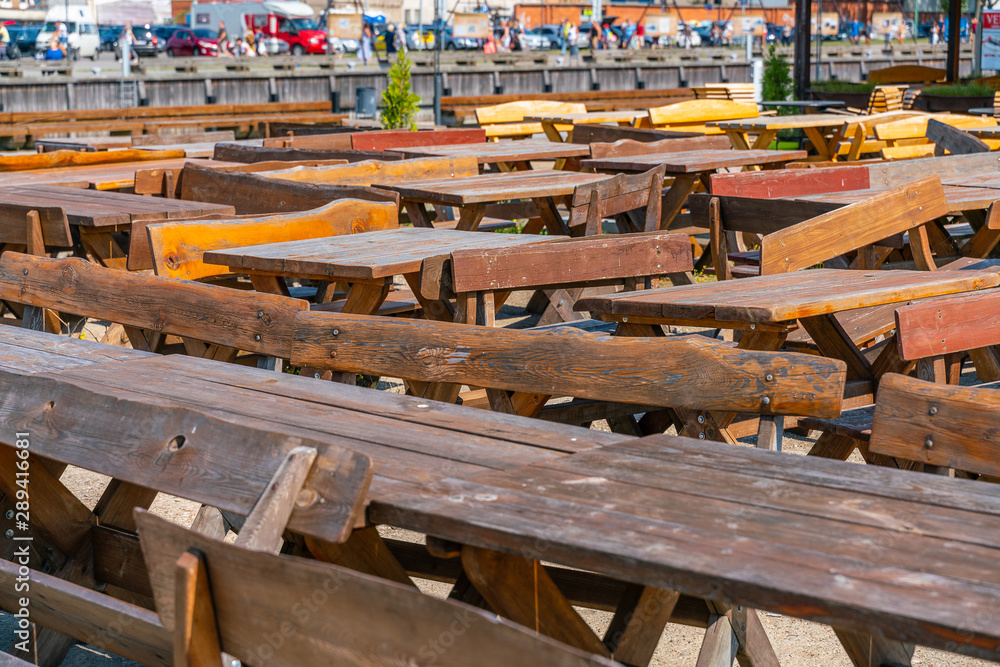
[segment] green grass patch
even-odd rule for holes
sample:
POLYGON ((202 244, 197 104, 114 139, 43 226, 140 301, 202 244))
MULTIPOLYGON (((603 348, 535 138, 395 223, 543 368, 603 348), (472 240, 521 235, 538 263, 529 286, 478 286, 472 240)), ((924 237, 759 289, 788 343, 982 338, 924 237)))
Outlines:
POLYGON ((838 80, 831 80, 827 81, 815 82, 812 86, 813 90, 822 92, 843 93, 869 93, 873 91, 875 87, 875 83, 860 83, 838 80))
POLYGON ((981 83, 960 83, 954 84, 931 86, 923 89, 923 95, 935 95, 953 97, 977 96, 982 97, 993 97, 995 90, 991 87, 981 83))

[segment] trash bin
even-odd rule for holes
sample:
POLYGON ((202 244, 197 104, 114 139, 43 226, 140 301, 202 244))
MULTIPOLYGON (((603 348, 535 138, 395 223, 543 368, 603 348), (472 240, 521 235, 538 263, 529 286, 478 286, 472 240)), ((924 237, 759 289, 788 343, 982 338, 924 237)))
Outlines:
POLYGON ((376 89, 372 87, 357 87, 355 93, 355 110, 357 118, 376 118, 376 89))

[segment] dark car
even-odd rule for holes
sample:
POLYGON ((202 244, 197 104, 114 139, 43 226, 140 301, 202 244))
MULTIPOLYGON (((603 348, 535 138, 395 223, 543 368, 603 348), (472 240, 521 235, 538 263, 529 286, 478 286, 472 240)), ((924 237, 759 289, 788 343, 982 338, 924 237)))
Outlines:
POLYGON ((11 42, 17 46, 21 54, 29 54, 34 53, 35 47, 35 42, 40 30, 40 26, 8 25, 7 27, 11 42))
POLYGON ((214 31, 207 29, 191 29, 182 27, 175 30, 166 43, 165 50, 167 57, 202 56, 214 57, 219 55, 218 44, 218 34, 214 31))
MULTIPOLYGON (((135 38, 133 45, 136 54, 140 57, 156 57, 158 54, 158 46, 159 40, 151 26, 148 24, 144 26, 133 26, 132 31, 135 38)), ((120 58, 121 44, 124 28, 122 28, 122 33, 119 34, 118 43, 115 48, 116 52, 116 57, 120 58)))
POLYGON ((100 48, 101 51, 106 51, 117 52, 119 37, 124 29, 124 26, 109 25, 99 26, 100 48))
POLYGON ((158 51, 165 51, 167 42, 174 33, 182 27, 180 26, 153 26, 153 32, 157 38, 157 47, 158 51))

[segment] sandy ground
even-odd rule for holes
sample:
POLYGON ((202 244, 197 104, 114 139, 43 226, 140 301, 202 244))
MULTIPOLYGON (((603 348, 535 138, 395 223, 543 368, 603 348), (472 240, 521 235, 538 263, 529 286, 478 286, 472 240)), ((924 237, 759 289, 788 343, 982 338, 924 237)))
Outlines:
MULTIPOLYGON (((797 667, 852 667, 831 629, 826 626, 760 610, 760 618, 782 665, 797 667)), ((705 630, 671 623, 666 629, 650 664, 654 667, 687 667, 695 664, 705 630)), ((63 475, 63 481, 84 503, 93 508, 107 483, 108 479, 90 472, 71 467, 63 475)), ((63 663, 64 667, 94 667, 136 665, 130 661, 90 646, 76 645, 63 663)), ((161 494, 150 510, 183 525, 191 525, 198 508, 198 504, 161 494)), ((925 666, 972 667, 998 664, 918 647, 912 664, 925 666)), ((523 307, 526 300, 514 295, 512 302, 498 313, 498 324, 519 327, 532 326, 538 317, 527 314, 523 307)), ((813 433, 811 438, 801 438, 786 434, 783 451, 796 455, 805 455, 818 433, 813 433)), ((582 616, 600 635, 611 621, 611 614, 587 609, 578 609, 582 616)), ((380 528, 381 533, 388 537, 422 543, 424 538, 419 534, 392 528, 380 528)), ((450 585, 420 580, 417 585, 428 594, 444 598, 450 590, 450 585)), ((11 616, 0 612, 0 645, 9 646, 12 631, 11 616)), ((99 324, 89 324, 86 338, 99 339, 103 329, 99 324)), ((381 383, 379 387, 398 392, 402 386, 390 381, 381 383)), ((974 381, 974 372, 967 371, 964 381, 974 381)), ((593 427, 607 431, 607 424, 600 422, 593 427)), ((861 464, 856 452, 852 460, 861 464)), ((745 444, 752 445, 751 438, 745 444)))

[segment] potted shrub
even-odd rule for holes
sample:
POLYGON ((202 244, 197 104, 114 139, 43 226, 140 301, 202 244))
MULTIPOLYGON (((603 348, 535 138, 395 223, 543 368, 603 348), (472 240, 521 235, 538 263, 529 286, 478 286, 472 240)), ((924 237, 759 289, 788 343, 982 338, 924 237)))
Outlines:
POLYGON ((993 88, 982 83, 959 83, 955 84, 928 86, 924 88, 919 99, 926 110, 933 112, 967 112, 970 108, 993 107, 994 92, 993 88))
POLYGON ((864 109, 868 106, 869 99, 876 84, 871 83, 855 83, 837 80, 817 82, 812 86, 810 92, 813 98, 821 100, 842 101, 849 107, 864 109))

